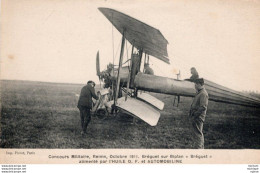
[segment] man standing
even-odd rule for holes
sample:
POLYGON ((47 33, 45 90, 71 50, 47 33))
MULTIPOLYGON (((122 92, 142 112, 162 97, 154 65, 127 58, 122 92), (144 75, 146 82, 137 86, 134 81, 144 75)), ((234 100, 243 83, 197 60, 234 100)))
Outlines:
POLYGON ((90 111, 92 108, 92 97, 96 99, 97 101, 98 97, 95 93, 95 88, 94 90, 95 84, 93 81, 88 81, 86 86, 84 86, 81 90, 80 96, 78 102, 78 107, 80 111, 81 122, 82 130, 84 130, 80 133, 85 134, 86 132, 86 130, 88 125, 91 120, 91 115, 90 111))
POLYGON ((199 78, 194 80, 195 84, 195 88, 197 92, 195 96, 191 105, 190 112, 189 117, 190 115, 191 122, 193 141, 194 144, 193 147, 199 149, 203 149, 204 147, 204 138, 202 130, 203 130, 203 124, 205 120, 208 103, 208 94, 204 87, 204 82, 203 78, 199 78))

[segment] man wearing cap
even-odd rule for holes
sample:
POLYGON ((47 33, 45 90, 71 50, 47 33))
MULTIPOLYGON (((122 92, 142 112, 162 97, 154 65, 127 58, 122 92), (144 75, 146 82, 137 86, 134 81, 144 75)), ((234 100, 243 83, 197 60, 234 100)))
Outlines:
POLYGON ((154 71, 153 70, 149 65, 150 64, 146 63, 144 65, 144 74, 154 75, 154 71))
POLYGON ((82 130, 84 130, 80 133, 85 134, 86 132, 86 130, 89 123, 91 119, 91 115, 90 111, 92 108, 92 97, 96 99, 97 101, 98 97, 95 93, 95 88, 94 90, 95 84, 93 81, 88 81, 87 84, 81 90, 80 96, 78 102, 78 107, 80 111, 81 122, 82 130))
POLYGON ((208 94, 204 87, 204 82, 203 78, 199 78, 194 80, 195 84, 195 88, 197 92, 195 96, 191 105, 190 112, 189 116, 191 121, 191 125, 193 140, 193 147, 199 149, 203 149, 204 147, 204 138, 202 130, 203 130, 203 124, 205 120, 208 103, 208 94))

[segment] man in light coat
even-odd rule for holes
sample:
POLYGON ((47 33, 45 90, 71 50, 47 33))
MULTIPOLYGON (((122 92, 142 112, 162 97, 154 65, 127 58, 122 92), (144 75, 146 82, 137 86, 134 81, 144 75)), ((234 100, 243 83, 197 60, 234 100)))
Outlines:
POLYGON ((197 92, 195 96, 191 105, 190 112, 189 116, 190 116, 191 123, 191 127, 193 140, 193 147, 199 149, 203 149, 204 147, 204 136, 202 131, 203 129, 203 124, 205 120, 208 103, 208 98, 209 100, 208 94, 205 88, 204 87, 204 82, 203 78, 199 78, 194 80, 195 84, 195 88, 197 92))

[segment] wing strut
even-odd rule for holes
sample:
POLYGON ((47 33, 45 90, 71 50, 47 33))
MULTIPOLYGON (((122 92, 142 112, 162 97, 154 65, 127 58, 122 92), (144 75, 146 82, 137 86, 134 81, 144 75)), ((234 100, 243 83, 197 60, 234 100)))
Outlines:
POLYGON ((125 102, 127 100, 128 90, 129 92, 130 79, 132 68, 133 53, 134 49, 134 41, 133 41, 131 54, 131 58, 130 62, 129 71, 127 82, 127 92, 125 93, 127 93, 125 97, 125 102))
POLYGON ((124 52, 125 38, 125 28, 122 35, 122 38, 121 49, 120 56, 119 65, 117 79, 116 93, 114 101, 114 105, 116 105, 119 91, 120 83, 120 71, 122 67, 122 64, 124 52))

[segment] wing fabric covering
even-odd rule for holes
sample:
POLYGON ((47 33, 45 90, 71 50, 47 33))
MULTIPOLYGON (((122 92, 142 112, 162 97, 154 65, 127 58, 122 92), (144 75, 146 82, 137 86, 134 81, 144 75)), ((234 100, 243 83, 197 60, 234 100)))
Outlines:
POLYGON ((164 37, 159 30, 152 27, 142 22, 122 13, 112 9, 106 8, 99 8, 99 9, 105 16, 115 27, 122 35, 124 30, 125 30, 125 37, 132 45, 134 42, 134 46, 139 49, 141 49, 146 53, 159 59, 169 64, 170 63, 168 58, 167 47, 168 42, 164 37))

